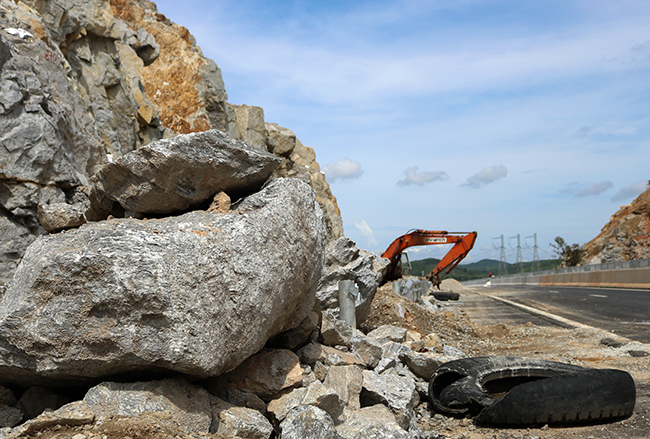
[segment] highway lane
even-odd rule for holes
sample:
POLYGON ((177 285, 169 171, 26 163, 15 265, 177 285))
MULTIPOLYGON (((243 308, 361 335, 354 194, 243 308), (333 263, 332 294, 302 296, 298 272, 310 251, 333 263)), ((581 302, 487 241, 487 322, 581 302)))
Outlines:
POLYGON ((603 329, 640 342, 650 343, 650 290, 613 289, 599 288, 568 287, 520 286, 496 286, 485 288, 484 293, 500 297, 585 324, 603 329))

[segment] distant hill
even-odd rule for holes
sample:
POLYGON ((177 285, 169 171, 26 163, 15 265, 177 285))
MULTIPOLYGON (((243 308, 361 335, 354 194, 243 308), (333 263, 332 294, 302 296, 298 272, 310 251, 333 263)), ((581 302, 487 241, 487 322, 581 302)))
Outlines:
MULTIPOLYGON (((459 281, 475 279, 487 277, 490 272, 497 276, 499 267, 499 260, 485 259, 474 263, 458 265, 450 274, 444 277, 455 279, 459 281)), ((417 276, 426 275, 437 265, 440 260, 435 258, 427 258, 427 259, 411 261, 413 270, 412 274, 417 276)), ((557 268, 558 264, 558 259, 551 259, 549 260, 540 260, 540 270, 545 270, 557 268)), ((532 262, 523 262, 523 272, 532 272, 532 262)), ((507 274, 515 273, 515 264, 507 263, 507 274)))

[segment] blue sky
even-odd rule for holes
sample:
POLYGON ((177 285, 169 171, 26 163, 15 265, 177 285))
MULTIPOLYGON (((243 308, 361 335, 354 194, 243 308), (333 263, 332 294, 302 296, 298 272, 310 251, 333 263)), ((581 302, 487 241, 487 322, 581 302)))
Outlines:
MULTIPOLYGON (((612 214, 643 191, 650 174, 650 2, 630 0, 498 1, 480 0, 436 1, 335 1, 187 0, 183 2, 158 0, 158 11, 190 30, 205 54, 221 67, 230 103, 262 106, 267 121, 292 129, 304 144, 313 147, 341 208, 346 235, 368 250, 382 252, 393 239, 413 228, 455 231, 478 231, 479 238, 467 262, 499 257, 496 236, 505 235, 509 263, 515 261, 516 234, 531 248, 536 232, 542 260, 551 256, 550 242, 558 235, 570 243, 585 243, 596 236, 612 214)), ((446 245, 411 248, 411 258, 439 257, 449 249, 446 245)), ((524 260, 530 260, 533 252, 525 247, 524 260)))

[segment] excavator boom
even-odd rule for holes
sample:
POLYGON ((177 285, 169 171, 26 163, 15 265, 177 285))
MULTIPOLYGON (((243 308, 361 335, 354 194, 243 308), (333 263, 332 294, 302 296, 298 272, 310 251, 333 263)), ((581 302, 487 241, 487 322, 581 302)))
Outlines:
POLYGON ((419 229, 410 231, 393 241, 387 249, 381 256, 390 260, 390 264, 383 281, 388 281, 398 279, 401 275, 400 258, 402 251, 409 247, 420 245, 449 244, 455 244, 450 250, 441 260, 437 265, 426 277, 436 285, 440 284, 439 273, 445 270, 448 275, 467 255, 473 247, 477 237, 477 232, 460 232, 432 231, 419 229))

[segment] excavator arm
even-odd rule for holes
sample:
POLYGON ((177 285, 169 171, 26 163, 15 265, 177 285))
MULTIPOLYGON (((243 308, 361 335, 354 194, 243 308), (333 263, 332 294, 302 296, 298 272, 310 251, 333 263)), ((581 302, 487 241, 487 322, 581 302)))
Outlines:
POLYGON ((426 277, 437 286, 440 284, 439 273, 445 270, 448 275, 467 255, 473 247, 477 237, 477 232, 461 232, 431 231, 419 229, 410 231, 393 241, 387 249, 381 256, 390 260, 390 264, 383 281, 388 281, 398 279, 401 275, 400 258, 402 251, 409 247, 420 245, 449 244, 455 244, 450 250, 441 260, 437 265, 426 277))

